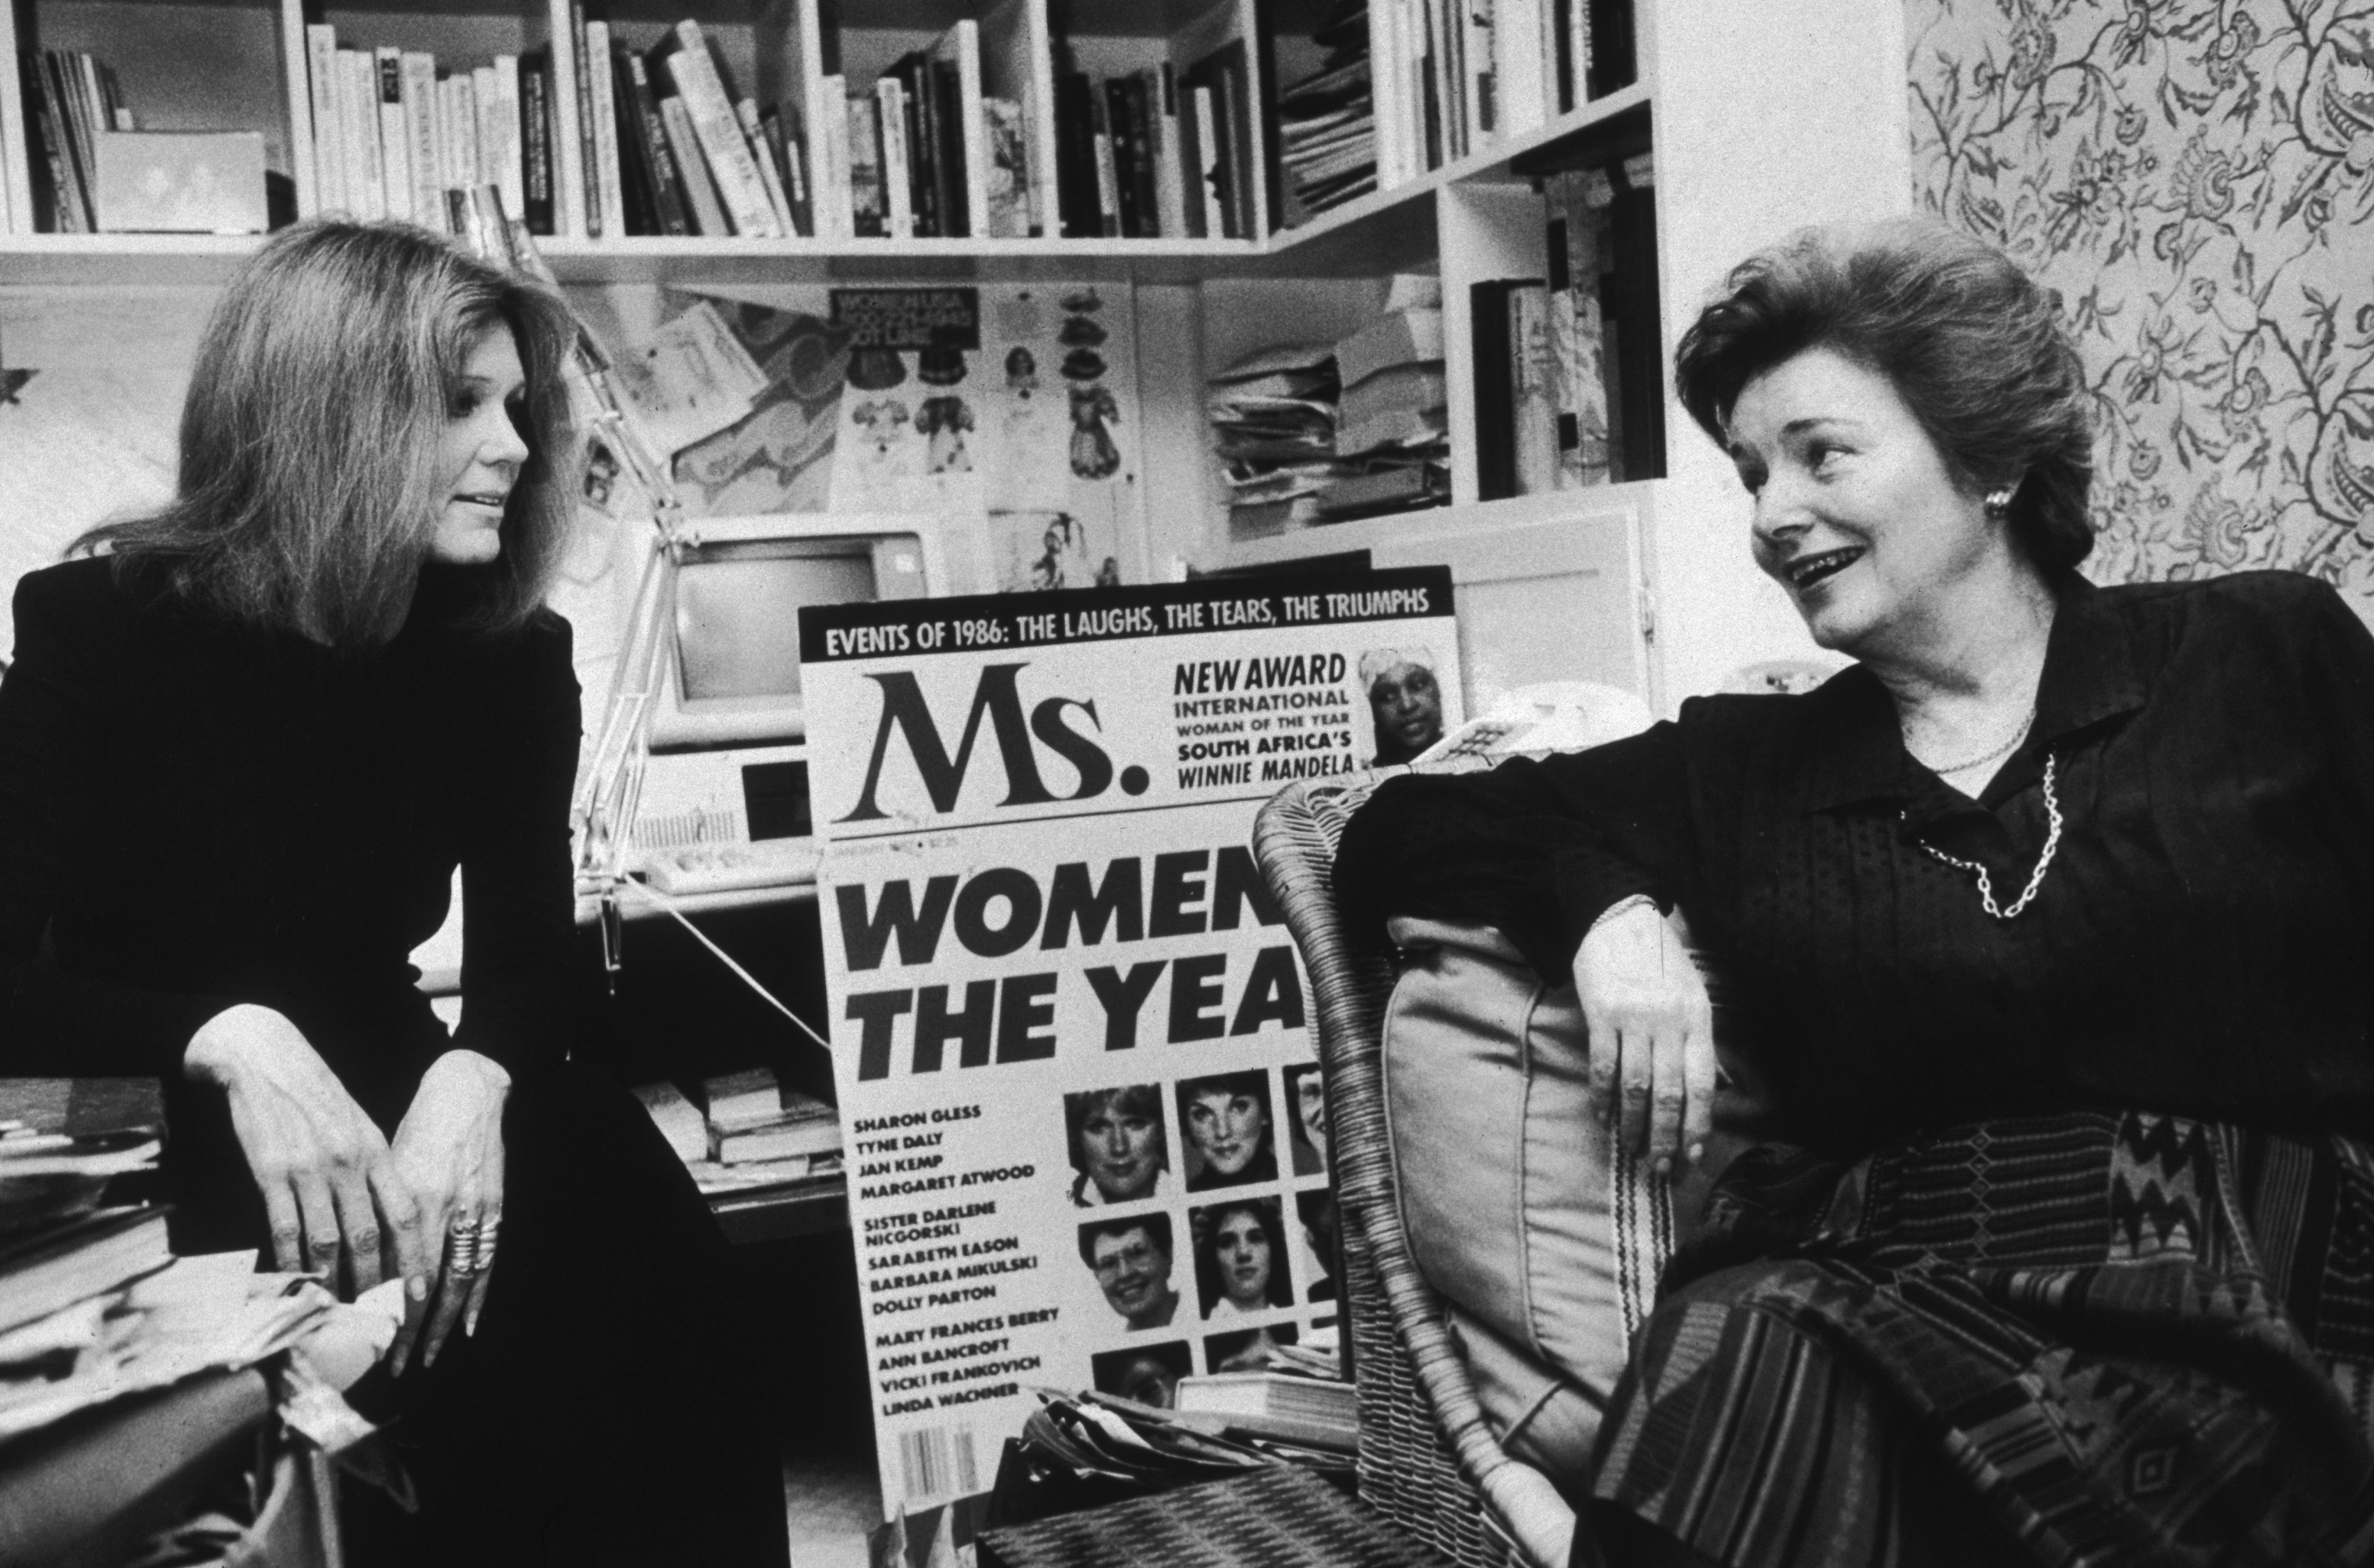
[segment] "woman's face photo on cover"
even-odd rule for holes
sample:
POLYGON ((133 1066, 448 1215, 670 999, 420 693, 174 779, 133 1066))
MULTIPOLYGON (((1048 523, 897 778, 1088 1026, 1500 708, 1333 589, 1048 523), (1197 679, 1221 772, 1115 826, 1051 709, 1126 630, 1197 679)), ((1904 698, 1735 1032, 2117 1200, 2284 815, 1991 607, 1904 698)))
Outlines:
POLYGON ((1829 349, 1815 346, 1747 380, 1731 410, 1728 448, 1742 481, 1754 497, 1753 551, 1759 567, 1786 591, 1818 645, 1856 655, 1924 639, 1942 605, 1989 560, 2000 541, 1980 497, 1956 480, 1943 454, 1886 376, 1829 349))
POLYGON ((1214 1246, 1219 1270, 1219 1283, 1224 1295, 1240 1308, 1251 1311, 1265 1305, 1275 1261, 1270 1239, 1257 1214, 1248 1206, 1224 1210, 1216 1228, 1214 1246))
POLYGON ((1262 1152, 1268 1133, 1268 1110, 1262 1098, 1250 1092, 1220 1084, 1191 1088, 1186 1106, 1186 1132, 1204 1160, 1205 1177, 1232 1178, 1241 1175, 1262 1152))
POLYGON ((1155 1326, 1169 1321, 1168 1306, 1175 1306, 1176 1295, 1170 1285, 1171 1262, 1166 1245, 1151 1224, 1139 1223, 1096 1234, 1088 1244, 1090 1267, 1110 1307, 1134 1328, 1155 1326))
POLYGON ((1316 1067, 1301 1070, 1293 1076, 1293 1094, 1298 1113, 1307 1139, 1316 1150, 1323 1153, 1326 1147, 1327 1123, 1323 1082, 1316 1067))
POLYGON ((1405 759, 1425 751, 1441 739, 1443 730, 1441 695, 1433 671, 1415 662, 1401 662, 1378 675, 1370 685, 1368 693, 1380 753, 1405 759))
POLYGON ((1165 1139, 1158 1103, 1146 1105, 1115 1093, 1092 1095, 1080 1122, 1078 1140, 1082 1166, 1106 1202, 1122 1202, 1149 1196, 1166 1163, 1165 1139))
POLYGON ((525 373, 513 333, 499 325, 485 333, 473 347, 452 392, 438 449, 436 503, 440 508, 429 548, 431 558, 446 564, 475 565, 494 561, 501 552, 501 527, 510 493, 529 453, 513 419, 513 405, 525 391, 525 373))

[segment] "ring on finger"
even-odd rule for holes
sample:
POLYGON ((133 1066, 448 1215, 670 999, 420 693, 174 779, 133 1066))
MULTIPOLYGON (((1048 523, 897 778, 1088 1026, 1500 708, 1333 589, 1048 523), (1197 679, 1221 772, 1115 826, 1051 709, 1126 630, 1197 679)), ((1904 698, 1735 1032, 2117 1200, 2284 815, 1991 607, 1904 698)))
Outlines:
POLYGON ((448 1228, 449 1270, 457 1276, 470 1276, 481 1271, 484 1237, 478 1224, 465 1216, 456 1215, 448 1228))

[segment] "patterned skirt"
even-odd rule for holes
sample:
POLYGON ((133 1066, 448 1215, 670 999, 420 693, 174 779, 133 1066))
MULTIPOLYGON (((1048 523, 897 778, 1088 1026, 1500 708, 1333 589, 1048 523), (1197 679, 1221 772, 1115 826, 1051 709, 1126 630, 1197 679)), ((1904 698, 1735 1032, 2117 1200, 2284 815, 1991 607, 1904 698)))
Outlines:
POLYGON ((2337 1137, 2304 1141, 2151 1113, 2064 1115, 1971 1124, 1913 1136, 1851 1164, 1774 1145, 1743 1154, 1715 1189, 1701 1235, 1675 1258, 1604 1425, 1592 1487, 1596 1509, 1622 1509, 1714 1561, 1742 1568, 1916 1564, 2315 1564, 2367 1562, 2374 1547, 2374 1146, 2337 1137))

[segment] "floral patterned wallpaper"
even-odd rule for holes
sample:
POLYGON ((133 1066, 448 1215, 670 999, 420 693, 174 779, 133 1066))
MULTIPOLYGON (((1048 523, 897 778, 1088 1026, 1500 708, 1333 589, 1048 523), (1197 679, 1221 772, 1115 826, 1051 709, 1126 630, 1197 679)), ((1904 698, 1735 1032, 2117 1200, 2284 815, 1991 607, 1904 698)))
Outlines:
POLYGON ((2374 622, 2374 0, 1906 0, 1916 205, 2004 248, 2060 295, 2098 394, 2097 549, 2086 569, 2101 580, 2169 579, 2263 566, 2302 570, 2337 583, 2374 622))

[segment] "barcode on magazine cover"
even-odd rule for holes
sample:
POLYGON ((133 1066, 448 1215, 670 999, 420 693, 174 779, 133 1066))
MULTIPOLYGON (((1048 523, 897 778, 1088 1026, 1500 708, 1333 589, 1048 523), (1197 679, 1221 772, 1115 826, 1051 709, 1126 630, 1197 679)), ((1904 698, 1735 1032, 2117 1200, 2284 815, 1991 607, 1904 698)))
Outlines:
POLYGON ((968 1427, 943 1427, 904 1433, 899 1436, 906 1497, 911 1502, 923 1499, 968 1495, 980 1490, 971 1430, 968 1427))

